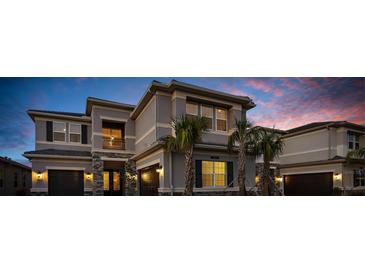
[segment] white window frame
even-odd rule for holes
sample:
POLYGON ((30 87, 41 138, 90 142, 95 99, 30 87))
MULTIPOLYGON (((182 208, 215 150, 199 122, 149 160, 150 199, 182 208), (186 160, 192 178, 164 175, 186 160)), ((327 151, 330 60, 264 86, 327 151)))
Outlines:
POLYGON ((191 102, 192 101, 188 101, 187 100, 186 105, 189 104, 196 105, 197 107, 197 109, 196 114, 192 114, 187 112, 187 105, 185 108, 185 113, 188 115, 196 116, 199 117, 199 103, 191 102))
POLYGON ((219 188, 226 187, 227 185, 227 174, 228 172, 227 167, 227 163, 226 161, 222 161, 216 160, 218 161, 206 160, 202 160, 202 175, 209 175, 211 174, 203 173, 203 162, 212 162, 213 164, 213 186, 203 186, 203 180, 202 183, 202 188, 219 188), (224 164, 225 168, 224 181, 224 186, 216 186, 216 179, 215 166, 215 162, 225 163, 224 164))
MULTIPOLYGON (((361 177, 359 178, 360 184, 359 186, 355 186, 355 175, 354 173, 360 169, 355 170, 353 172, 353 177, 352 175, 353 179, 353 187, 357 189, 358 188, 364 188, 365 186, 361 185, 361 179, 362 181, 364 177, 361 177)), ((364 173, 364 170, 363 171, 364 173)))
MULTIPOLYGON (((224 108, 220 107, 216 107, 215 110, 215 130, 218 132, 228 132, 228 110, 224 108), (224 110, 226 113, 226 129, 225 131, 221 130, 219 130, 217 126, 218 116, 218 109, 224 110)), ((218 119, 221 120, 223 119, 218 119)))
POLYGON ((356 150, 356 143, 360 148, 359 135, 357 135, 350 131, 348 131, 347 134, 347 146, 348 150, 353 151, 351 150, 356 150), (353 144, 353 148, 351 149, 349 145, 350 143, 350 136, 354 136, 352 137, 354 138, 352 142, 353 144))
POLYGON ((53 134, 52 132, 53 136, 53 142, 60 143, 66 143, 67 127, 66 122, 54 121, 53 122, 53 134), (64 133, 64 141, 58 141, 58 140, 56 141, 54 137, 54 134, 55 132, 60 133, 64 133), (64 124, 65 131, 56 131, 55 128, 55 123, 64 124))
MULTIPOLYGON (((214 129, 213 124, 214 126, 214 106, 205 104, 201 104, 200 107, 200 117, 202 117, 211 118, 212 120, 212 128, 210 129, 205 130, 207 131, 213 131, 214 129), (203 107, 207 107, 212 109, 212 116, 210 117, 203 116, 203 107)), ((198 108, 199 110, 199 106, 198 104, 198 108)))
POLYGON ((69 137, 69 141, 70 143, 81 144, 82 142, 82 131, 81 124, 73 123, 69 123, 68 126, 69 128, 68 133, 69 137), (79 134, 80 136, 80 141, 78 142, 72 142, 71 139, 71 134, 79 134), (80 133, 75 132, 71 132, 71 125, 78 126, 79 126, 80 130, 80 133))

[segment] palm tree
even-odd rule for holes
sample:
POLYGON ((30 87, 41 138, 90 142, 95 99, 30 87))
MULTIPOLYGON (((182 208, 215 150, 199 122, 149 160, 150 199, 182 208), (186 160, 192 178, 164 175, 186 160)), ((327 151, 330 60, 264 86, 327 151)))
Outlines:
POLYGON ((284 145, 283 141, 280 137, 275 131, 274 129, 269 129, 258 127, 259 137, 256 144, 254 148, 259 155, 263 155, 264 166, 263 167, 263 195, 270 195, 269 187, 270 179, 270 162, 274 160, 274 158, 278 156, 282 153, 284 145))
POLYGON ((183 115, 178 119, 173 119, 171 123, 172 127, 175 132, 175 136, 167 136, 162 139, 164 146, 167 151, 171 151, 180 152, 185 154, 185 188, 184 195, 192 195, 194 182, 193 181, 193 153, 194 147, 197 143, 201 141, 202 134, 208 127, 207 119, 203 117, 190 118, 184 115, 183 115))
POLYGON ((235 119, 235 129, 233 133, 229 136, 228 143, 228 147, 229 151, 232 151, 234 146, 238 143, 238 178, 237 178, 239 189, 239 195, 243 196, 247 195, 245 184, 246 174, 245 175, 246 158, 246 154, 254 154, 252 149, 254 146, 254 142, 256 139, 256 128, 252 126, 250 122, 246 120, 239 120, 235 119))
POLYGON ((360 159, 365 160, 365 147, 358 149, 350 151, 351 152, 348 152, 347 156, 348 160, 353 159, 360 159))

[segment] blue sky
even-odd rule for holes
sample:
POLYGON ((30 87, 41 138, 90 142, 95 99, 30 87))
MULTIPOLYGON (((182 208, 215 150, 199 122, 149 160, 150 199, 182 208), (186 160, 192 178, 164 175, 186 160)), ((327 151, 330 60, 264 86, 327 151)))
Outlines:
MULTIPOLYGON (((194 78, 181 78, 175 77, 177 80, 210 88, 233 94, 250 96, 258 106, 248 112, 248 118, 257 124, 284 129, 290 128, 311 122, 329 120, 345 120, 365 124, 365 95, 364 78, 194 78)), ((0 78, 0 156, 7 156, 24 163, 23 152, 34 149, 34 125, 31 119, 26 114, 27 109, 36 109, 72 112, 85 112, 86 97, 90 96, 132 104, 136 104, 141 97, 152 80, 167 82, 174 78, 153 78, 139 77, 137 78, 0 78)))

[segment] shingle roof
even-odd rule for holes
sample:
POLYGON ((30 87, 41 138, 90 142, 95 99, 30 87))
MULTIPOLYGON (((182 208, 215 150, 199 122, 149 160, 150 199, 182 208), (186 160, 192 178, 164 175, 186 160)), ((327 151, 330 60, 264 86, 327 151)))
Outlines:
POLYGON ((15 161, 11 159, 6 157, 1 157, 0 155, 0 162, 6 163, 14 166, 17 166, 24 169, 31 170, 31 168, 27 166, 15 161))
POLYGON ((24 153, 24 156, 36 155, 40 155, 59 156, 64 156, 83 157, 91 157, 91 152, 89 151, 85 151, 67 150, 47 149, 42 150, 28 151, 24 153))

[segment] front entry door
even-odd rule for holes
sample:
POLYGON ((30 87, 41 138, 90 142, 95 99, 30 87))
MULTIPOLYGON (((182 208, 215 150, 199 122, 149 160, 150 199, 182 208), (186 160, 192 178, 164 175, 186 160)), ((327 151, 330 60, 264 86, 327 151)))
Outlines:
POLYGON ((115 170, 104 170, 103 176, 104 186, 104 195, 107 196, 118 196, 122 195, 121 186, 122 185, 120 176, 120 172, 115 170))

